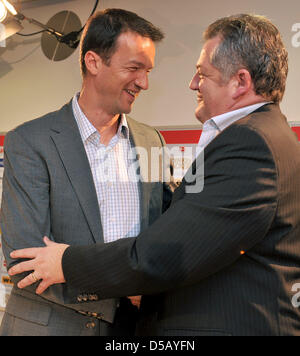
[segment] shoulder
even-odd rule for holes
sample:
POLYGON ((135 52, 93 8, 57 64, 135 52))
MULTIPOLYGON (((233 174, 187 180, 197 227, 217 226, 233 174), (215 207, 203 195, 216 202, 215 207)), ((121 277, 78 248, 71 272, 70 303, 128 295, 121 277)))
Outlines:
POLYGON ((126 117, 128 123, 129 129, 133 131, 134 132, 138 131, 149 137, 157 138, 159 140, 163 142, 164 142, 162 136, 158 130, 153 127, 150 126, 143 123, 141 123, 127 116, 126 117))
POLYGON ((273 104, 269 104, 262 107, 246 117, 236 122, 236 125, 232 125, 232 129, 245 132, 245 135, 248 135, 249 139, 255 139, 255 137, 259 137, 270 149, 276 156, 284 154, 287 148, 299 151, 299 143, 297 137, 290 127, 286 118, 282 113, 278 105, 273 104))
POLYGON ((283 141, 290 141, 297 142, 297 139, 289 126, 286 117, 281 112, 279 106, 274 104, 267 104, 243 118, 236 121, 226 128, 219 136, 226 140, 236 143, 245 144, 254 140, 262 140, 268 145, 272 146, 275 142, 277 144, 283 141))
POLYGON ((151 126, 140 122, 136 120, 135 120, 130 117, 126 115, 126 119, 127 121, 129 126, 136 129, 137 127, 140 130, 147 132, 156 132, 157 130, 151 126))
POLYGON ((276 167, 277 172, 284 172, 284 162, 291 162, 298 166, 300 163, 300 145, 293 131, 289 126, 287 121, 277 105, 272 104, 265 106, 245 117, 233 123, 218 135, 205 150, 205 159, 207 163, 213 165, 217 162, 223 161, 227 159, 230 164, 234 161, 236 165, 244 166, 246 164, 264 167, 276 167))
POLYGON ((241 119, 236 121, 219 133, 216 137, 204 150, 205 159, 206 163, 214 165, 221 160, 223 165, 226 161, 236 165, 238 164, 242 165, 249 161, 256 162, 261 161, 261 157, 267 158, 272 160, 273 152, 269 141, 268 124, 266 125, 264 118, 256 113, 253 113, 241 119))
POLYGON ((262 137, 271 144, 274 141, 278 144, 280 140, 280 137, 284 137, 284 140, 288 140, 295 141, 296 137, 292 131, 288 123, 286 117, 282 113, 278 105, 273 104, 265 105, 249 115, 242 119, 236 122, 236 127, 247 129, 255 132, 262 137))
POLYGON ((5 136, 5 143, 7 146, 10 141, 22 140, 25 142, 32 143, 37 140, 40 142, 47 136, 49 136, 49 130, 58 122, 64 117, 71 107, 71 103, 68 103, 58 110, 48 113, 42 116, 32 120, 25 122, 8 132, 5 136))

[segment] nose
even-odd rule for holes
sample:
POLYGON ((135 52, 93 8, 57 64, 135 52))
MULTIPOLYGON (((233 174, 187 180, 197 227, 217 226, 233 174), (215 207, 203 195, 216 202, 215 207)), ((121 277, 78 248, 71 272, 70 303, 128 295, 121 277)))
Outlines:
POLYGON ((193 77, 189 85, 189 88, 192 90, 199 90, 199 77, 197 72, 193 77))
POLYGON ((144 90, 146 90, 150 87, 149 86, 148 72, 141 72, 137 78, 136 77, 135 83, 138 87, 144 90))

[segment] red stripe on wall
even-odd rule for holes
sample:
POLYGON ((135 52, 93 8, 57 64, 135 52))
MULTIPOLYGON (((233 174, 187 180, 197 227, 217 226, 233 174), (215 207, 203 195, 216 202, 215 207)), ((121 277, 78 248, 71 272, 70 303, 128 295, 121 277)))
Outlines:
POLYGON ((299 142, 300 140, 300 126, 295 126, 297 127, 292 127, 292 130, 297 134, 299 142))
POLYGON ((202 130, 170 130, 166 131, 162 130, 160 132, 164 138, 167 144, 196 144, 200 141, 199 140, 202 130))
MULTIPOLYGON (((162 130, 160 131, 166 142, 166 144, 197 144, 199 141, 202 131, 203 130, 199 130, 193 129, 195 130, 162 130)), ((294 126, 296 127, 292 127, 292 130, 297 134, 299 142, 300 140, 300 126, 294 126)))

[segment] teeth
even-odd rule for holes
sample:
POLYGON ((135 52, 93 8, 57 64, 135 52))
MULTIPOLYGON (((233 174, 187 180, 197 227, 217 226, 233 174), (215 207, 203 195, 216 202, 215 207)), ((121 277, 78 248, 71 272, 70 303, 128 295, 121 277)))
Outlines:
POLYGON ((130 95, 135 96, 135 93, 134 92, 130 90, 126 90, 130 95))

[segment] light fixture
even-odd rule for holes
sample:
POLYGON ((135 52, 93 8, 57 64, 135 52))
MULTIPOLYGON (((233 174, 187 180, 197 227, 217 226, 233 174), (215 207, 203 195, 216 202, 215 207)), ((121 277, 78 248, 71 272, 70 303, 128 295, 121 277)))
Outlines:
POLYGON ((5 45, 5 40, 9 37, 17 33, 21 30, 23 29, 23 28, 19 20, 17 12, 13 6, 8 1, 4 0, 0 0, 0 43, 2 48, 3 46, 3 42, 5 45))
POLYGON ((1 0, 2 2, 10 13, 14 16, 18 15, 17 14, 17 12, 13 5, 11 4, 6 0, 1 0))
POLYGON ((50 28, 45 25, 34 19, 28 18, 24 15, 16 10, 14 6, 6 0, 0 0, 0 4, 2 4, 6 10, 8 10, 3 18, 2 22, 5 24, 8 22, 13 21, 18 21, 20 24, 20 21, 26 20, 30 23, 35 25, 52 34, 60 38, 64 37, 64 34, 56 31, 52 28, 50 28), (8 11, 12 16, 12 18, 8 16, 8 11))
POLYGON ((0 22, 2 22, 7 18, 8 12, 8 11, 14 16, 18 15, 17 14, 17 12, 13 5, 12 5, 6 0, 0 0, 0 22))
POLYGON ((4 5, 2 1, 0 3, 0 23, 4 21, 7 16, 7 9, 4 5))
MULTIPOLYGON (((0 30, 0 41, 2 41, 13 35, 23 29, 21 22, 25 20, 32 24, 37 26, 43 30, 29 35, 34 35, 43 31, 42 40, 42 49, 44 53, 50 60, 59 61, 65 59, 75 51, 79 44, 80 40, 80 35, 84 28, 81 24, 79 17, 74 13, 70 11, 62 11, 52 17, 46 25, 45 25, 34 19, 28 18, 24 15, 16 10, 14 6, 8 0, 0 0, 0 22, 2 22, 1 27, 4 23, 5 30, 3 35, 0 30)), ((90 16, 94 13, 100 0, 96 0, 94 8, 90 16)))

